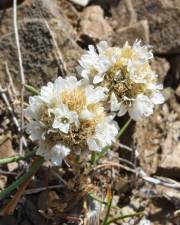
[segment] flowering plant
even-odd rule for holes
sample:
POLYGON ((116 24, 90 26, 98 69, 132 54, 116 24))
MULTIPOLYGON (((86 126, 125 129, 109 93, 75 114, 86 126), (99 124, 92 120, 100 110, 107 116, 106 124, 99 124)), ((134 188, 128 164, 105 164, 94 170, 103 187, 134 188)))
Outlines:
POLYGON ((103 102, 107 98, 106 93, 108 88, 102 87, 96 87, 88 84, 83 80, 78 81, 74 76, 70 76, 64 79, 60 77, 56 79, 54 83, 48 83, 48 85, 41 88, 41 94, 30 98, 29 105, 25 112, 32 120, 27 126, 27 130, 30 135, 30 138, 34 141, 38 141, 39 145, 37 152, 37 154, 42 156, 47 160, 51 160, 56 165, 60 165, 63 159, 70 154, 79 155, 83 155, 89 151, 101 151, 102 148, 113 143, 118 132, 118 125, 113 119, 113 115, 107 115, 103 106, 103 102))
MULTIPOLYGON (((35 158, 28 172, 16 181, 0 194, 0 199, 22 184, 22 190, 27 186, 29 181, 45 160, 51 161, 52 165, 61 166, 63 161, 68 165, 72 166, 74 176, 68 186, 70 190, 82 192, 86 192, 88 186, 93 186, 91 180, 87 178, 90 171, 86 170, 93 155, 97 153, 101 157, 105 147, 110 146, 115 143, 118 136, 122 133, 129 122, 119 131, 118 123, 115 120, 115 116, 123 116, 127 111, 131 118, 138 121, 152 114, 155 105, 160 104, 164 102, 164 98, 160 91, 163 89, 162 85, 157 82, 158 78, 157 74, 151 69, 150 62, 153 56, 150 46, 141 46, 140 41, 135 41, 131 47, 127 42, 122 48, 108 46, 107 42, 102 41, 95 47, 91 45, 79 61, 79 65, 78 70, 82 78, 79 81, 75 75, 68 75, 64 78, 58 77, 54 82, 50 82, 41 88, 40 93, 34 96, 29 98, 29 104, 25 111, 26 115, 30 120, 27 125, 26 129, 32 141, 36 141, 38 145, 35 154, 41 156, 35 158)), ((92 209, 86 214, 90 221, 97 221, 88 224, 99 224, 99 217, 95 214, 100 211, 98 204, 93 204, 92 209)), ((103 224, 108 224, 107 221, 112 201, 111 191, 109 195, 107 206, 107 214, 103 224)), ((22 160, 34 155, 34 150, 23 157, 18 157, 14 160, 22 160)), ((1 160, 0 164, 9 162, 13 162, 14 158, 1 160)), ((11 200, 5 211, 12 207, 11 200)), ((17 193, 16 200, 20 197, 22 193, 17 193)), ((92 162, 90 169, 94 166, 92 162)))
POLYGON ((78 155, 81 157, 90 155, 88 151, 93 151, 100 152, 105 146, 110 145, 115 142, 115 138, 118 133, 118 127, 117 122, 113 120, 115 115, 122 116, 128 111, 131 117, 137 121, 152 114, 154 105, 164 103, 164 97, 160 92, 162 85, 157 83, 157 74, 152 70, 149 62, 153 57, 152 51, 149 50, 150 46, 141 46, 140 41, 135 41, 132 47, 126 42, 123 48, 115 47, 109 47, 106 41, 101 41, 97 46, 97 50, 94 46, 90 45, 88 51, 83 55, 79 61, 80 65, 78 68, 83 79, 79 80, 74 76, 67 76, 66 78, 58 77, 54 83, 50 82, 46 86, 42 87, 39 95, 30 98, 29 105, 26 110, 26 115, 31 118, 31 122, 27 126, 27 131, 33 141, 38 141, 39 146, 36 154, 43 156, 47 160, 51 160, 54 165, 61 165, 62 161, 69 155, 78 155))
POLYGON ((80 68, 81 76, 87 79, 92 83, 99 86, 108 88, 108 98, 107 100, 110 104, 110 108, 112 112, 117 112, 117 116, 122 116, 128 111, 130 115, 133 119, 137 121, 142 119, 152 114, 153 112, 154 105, 164 103, 164 98, 160 92, 161 89, 163 88, 161 84, 157 84, 158 75, 152 70, 150 65, 149 60, 153 58, 153 53, 149 50, 150 46, 141 46, 141 42, 136 40, 132 46, 130 46, 127 41, 123 47, 124 48, 114 47, 109 47, 106 41, 101 41, 97 46, 97 51, 94 46, 89 45, 89 50, 82 56, 79 62, 80 64, 80 68))

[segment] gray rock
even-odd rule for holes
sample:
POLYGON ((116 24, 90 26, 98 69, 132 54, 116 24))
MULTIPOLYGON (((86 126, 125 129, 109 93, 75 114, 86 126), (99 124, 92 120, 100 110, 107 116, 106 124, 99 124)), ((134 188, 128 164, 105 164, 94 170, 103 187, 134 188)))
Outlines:
MULTIPOLYGON (((23 4, 18 8, 18 17, 19 21, 18 24, 19 30, 21 51, 22 51, 23 64, 26 81, 34 86, 40 86, 50 80, 54 80, 57 76, 62 74, 62 61, 66 64, 67 72, 75 72, 75 68, 77 64, 77 60, 80 56, 82 50, 76 43, 74 40, 72 26, 68 23, 63 14, 62 15, 60 10, 59 13, 56 17, 43 6, 41 0, 40 0, 29 3, 23 4), (44 19, 45 17, 50 27, 50 31, 44 19), (55 46, 54 38, 57 43, 57 46, 55 46), (63 60, 59 59, 59 54, 63 60)), ((20 80, 16 47, 14 37, 13 26, 12 9, 7 10, 8 18, 4 17, 0 31, 1 38, 0 43, 0 79, 6 83, 5 67, 4 63, 7 62, 14 81, 16 86, 20 86, 20 80)))
POLYGON ((126 27, 118 30, 112 35, 111 39, 112 45, 123 46, 126 41, 127 41, 131 44, 137 39, 141 39, 144 44, 148 44, 149 42, 149 29, 147 20, 143 20, 136 23, 126 27))
POLYGON ((165 58, 155 57, 154 60, 153 59, 151 66, 152 64, 152 68, 158 75, 158 81, 161 83, 163 83, 170 68, 170 64, 169 63, 165 58))
POLYGON ((80 30, 81 35, 85 35, 91 38, 98 40, 107 39, 107 38, 113 31, 111 27, 105 19, 104 17, 104 13, 101 7, 99 6, 89 6, 83 11, 80 24, 81 28, 81 32, 80 30))
POLYGON ((137 16, 132 4, 132 1, 130 0, 123 0, 119 1, 115 1, 114 5, 113 3, 111 9, 112 18, 114 26, 115 29, 119 29, 123 27, 125 27, 137 22, 137 16))
POLYGON ((154 47, 155 52, 159 54, 171 54, 180 53, 180 1, 174 0, 176 1, 170 0, 135 0, 137 1, 133 1, 133 5, 137 14, 138 18, 138 19, 142 20, 143 19, 147 19, 149 23, 150 31, 150 42, 154 47))

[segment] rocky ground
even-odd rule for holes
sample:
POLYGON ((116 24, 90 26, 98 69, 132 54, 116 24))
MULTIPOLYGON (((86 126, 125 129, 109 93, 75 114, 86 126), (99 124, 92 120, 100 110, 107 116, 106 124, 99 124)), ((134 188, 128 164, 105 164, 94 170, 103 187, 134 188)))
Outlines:
MULTIPOLYGON (((154 114, 142 122, 132 123, 120 140, 120 145, 116 146, 116 153, 106 156, 136 171, 142 168, 147 177, 152 176, 160 180, 163 185, 150 182, 140 176, 124 169, 114 171, 113 176, 111 170, 101 171, 96 175, 95 180, 102 176, 101 183, 103 188, 103 181, 111 183, 115 194, 114 200, 116 205, 122 208, 121 214, 127 214, 139 211, 144 211, 145 216, 140 218, 132 218, 121 221, 116 224, 143 224, 144 217, 156 225, 167 225, 180 224, 180 144, 179 140, 180 128, 180 88, 179 84, 180 78, 180 0, 92 0, 85 8, 66 0, 47 1, 35 0, 25 0, 18 8, 18 22, 25 77, 28 84, 38 87, 50 80, 54 80, 57 76, 76 71, 77 61, 89 44, 94 44, 101 40, 106 40, 112 45, 122 46, 127 39, 131 44, 136 39, 141 39, 143 43, 152 45, 155 56, 152 66, 159 75, 159 79, 164 85, 164 95, 166 99, 166 103, 156 109, 154 114)), ((20 105, 19 98, 20 82, 13 28, 13 17, 12 8, 4 9, 5 7, 0 5, 0 60, 0 84, 1 88, 0 107, 0 158, 11 156, 18 152, 19 140, 19 133, 20 105)), ((37 191, 37 189, 46 186, 49 172, 47 164, 37 173, 37 178, 33 181, 21 200, 14 214, 10 216, 4 216, 0 218, 0 225, 29 225, 64 224, 59 218, 48 222, 44 212, 48 211, 49 216, 56 209, 62 207, 61 192, 57 189, 37 191), (33 187, 37 192, 33 194, 33 187)), ((21 174, 18 163, 12 163, 0 168, 0 190, 2 190, 21 174)), ((49 175, 48 186, 60 184, 54 173, 49 175)), ((121 126, 128 120, 126 116, 118 120, 121 126)), ((27 140, 28 149, 33 145, 27 140)), ((29 92, 25 92, 25 101, 28 96, 29 92)), ((7 201, 2 201, 2 207, 7 201)), ((113 209, 112 214, 118 213, 113 209)), ((73 196, 68 200, 72 202, 73 196)))

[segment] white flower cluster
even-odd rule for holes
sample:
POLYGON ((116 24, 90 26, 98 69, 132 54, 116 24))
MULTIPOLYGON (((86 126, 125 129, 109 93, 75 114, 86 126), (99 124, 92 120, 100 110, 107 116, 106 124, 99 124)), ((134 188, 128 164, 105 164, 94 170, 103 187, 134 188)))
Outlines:
POLYGON ((117 112, 117 116, 122 116, 128 111, 130 115, 133 119, 137 121, 142 119, 148 116, 153 113, 154 105, 164 103, 164 98, 160 92, 163 87, 157 83, 157 74, 152 70, 150 65, 148 61, 154 57, 151 51, 149 51, 149 46, 141 46, 140 41, 135 41, 132 47, 126 42, 123 48, 115 47, 109 47, 106 41, 101 41, 97 46, 97 51, 94 46, 90 45, 88 50, 81 58, 79 62, 81 67, 80 68, 81 76, 96 85, 108 88, 109 92, 109 98, 110 108, 112 112, 117 112))
POLYGON ((83 80, 78 80, 73 76, 68 76, 65 78, 58 77, 54 83, 49 82, 46 86, 42 87, 39 96, 30 97, 28 108, 26 110, 26 114, 31 118, 31 122, 27 126, 27 130, 30 136, 33 141, 38 141, 39 145, 37 153, 42 156, 47 160, 51 160, 56 165, 60 165, 65 158, 71 154, 81 154, 88 151, 101 151, 103 147, 110 145, 115 142, 116 135, 118 134, 118 125, 113 119, 112 114, 105 113, 105 105, 109 112, 122 116, 128 111, 131 117, 137 121, 152 114, 154 105, 164 103, 164 98, 160 92, 162 85, 157 84, 157 75, 150 67, 149 60, 153 58, 153 54, 149 50, 149 46, 141 46, 140 41, 136 41, 131 47, 127 42, 123 48, 115 47, 109 47, 106 41, 102 41, 95 47, 90 44, 88 52, 81 56, 79 69, 83 80))
POLYGON ((65 79, 60 77, 56 79, 54 83, 49 82, 47 85, 41 88, 40 95, 32 97, 30 97, 28 108, 26 110, 26 115, 31 118, 31 122, 27 126, 27 131, 30 135, 31 140, 39 142, 39 147, 36 154, 43 156, 47 160, 51 160, 56 165, 60 165, 63 159, 71 153, 75 154, 85 151, 88 149, 91 151, 101 151, 102 148, 113 143, 118 132, 118 126, 111 115, 106 115, 102 103, 107 98, 106 95, 107 89, 103 87, 95 87, 86 83, 82 80, 78 81, 74 76, 70 76, 65 79))

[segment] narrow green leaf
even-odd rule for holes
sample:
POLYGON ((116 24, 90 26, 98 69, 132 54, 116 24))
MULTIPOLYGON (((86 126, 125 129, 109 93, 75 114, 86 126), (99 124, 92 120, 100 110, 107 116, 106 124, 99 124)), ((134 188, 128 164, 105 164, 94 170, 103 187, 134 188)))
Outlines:
POLYGON ((39 91, 37 89, 30 85, 26 84, 24 85, 27 91, 31 92, 31 94, 35 95, 39 95, 39 91))
POLYGON ((44 161, 45 160, 41 157, 39 157, 39 158, 29 169, 29 171, 22 176, 20 177, 15 181, 8 187, 2 191, 0 193, 0 200, 1 200, 8 195, 14 190, 18 187, 25 181, 30 177, 37 171, 44 161))
POLYGON ((132 120, 132 118, 129 118, 129 119, 119 131, 117 137, 118 138, 120 138, 127 128, 131 122, 132 120))
POLYGON ((101 152, 97 153, 96 156, 96 157, 94 165, 95 164, 108 152, 109 149, 110 151, 110 147, 108 146, 107 146, 103 148, 101 152))
POLYGON ((34 154, 35 156, 35 152, 37 151, 34 150, 29 152, 24 156, 15 156, 2 159, 0 159, 0 165, 9 163, 16 162, 21 160, 25 160, 31 158, 34 154))
MULTIPOLYGON (((106 205, 109 203, 107 202, 102 199, 101 199, 93 194, 94 193, 89 193, 89 196, 96 201, 97 201, 102 204, 106 205)), ((119 210, 122 209, 120 207, 113 205, 111 205, 111 209, 112 208, 119 210)))
POLYGON ((113 198, 109 192, 111 191, 109 190, 107 194, 107 200, 108 200, 107 204, 105 217, 102 225, 107 225, 107 223, 109 216, 112 204, 112 200, 113 198))
POLYGON ((110 224, 118 221, 126 218, 138 216, 142 216, 143 214, 143 212, 137 212, 139 213, 134 213, 126 215, 115 217, 109 220, 106 224, 106 225, 110 225, 110 224))
POLYGON ((92 150, 91 157, 91 163, 93 166, 96 162, 96 160, 97 152, 93 151, 92 150))

